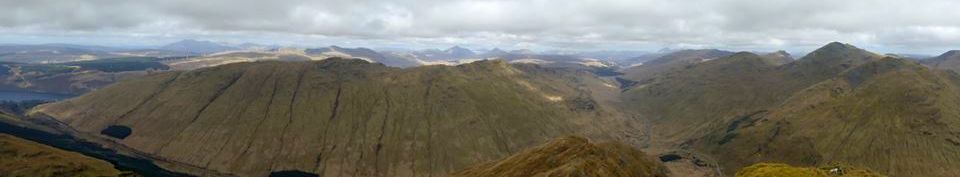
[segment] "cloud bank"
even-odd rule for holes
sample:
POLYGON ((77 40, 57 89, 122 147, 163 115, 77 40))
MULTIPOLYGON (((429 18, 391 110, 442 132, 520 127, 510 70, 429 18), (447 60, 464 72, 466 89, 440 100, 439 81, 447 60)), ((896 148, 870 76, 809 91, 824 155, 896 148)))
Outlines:
POLYGON ((150 45, 185 38, 217 39, 235 42, 254 42, 305 45, 373 45, 385 47, 431 47, 456 44, 478 47, 518 47, 549 49, 581 49, 614 48, 621 49, 659 47, 701 48, 716 47, 747 50, 762 50, 788 48, 808 49, 832 41, 842 41, 887 50, 925 52, 960 47, 960 0, 869 0, 847 1, 823 0, 591 0, 529 0, 507 1, 417 0, 374 1, 370 0, 202 0, 172 0, 158 1, 136 0, 81 0, 77 1, 31 0, 27 1, 0 1, 0 40, 65 39, 150 45))

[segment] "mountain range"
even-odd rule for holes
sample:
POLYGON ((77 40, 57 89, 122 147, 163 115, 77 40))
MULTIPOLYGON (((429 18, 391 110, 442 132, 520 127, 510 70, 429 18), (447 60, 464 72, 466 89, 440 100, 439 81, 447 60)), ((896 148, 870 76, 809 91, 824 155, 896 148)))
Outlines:
POLYGON ((332 46, 324 48, 233 51, 200 57, 163 60, 174 69, 124 80, 69 100, 42 105, 32 109, 27 119, 40 122, 54 122, 87 138, 149 156, 168 169, 206 176, 265 176, 278 173, 292 172, 322 176, 492 176, 568 175, 589 170, 591 174, 642 174, 646 176, 684 176, 691 172, 704 172, 708 175, 737 175, 739 170, 763 174, 770 170, 820 172, 764 163, 773 162, 798 166, 823 167, 838 163, 892 176, 954 176, 960 163, 960 77, 952 66, 960 58, 955 50, 932 59, 919 61, 890 55, 880 55, 846 43, 832 42, 798 59, 783 51, 768 53, 735 52, 711 49, 672 51, 610 75, 597 69, 623 67, 615 62, 569 55, 535 54, 495 49, 479 54, 460 47, 429 51, 472 61, 450 65, 414 65, 430 61, 417 58, 428 54, 413 52, 379 52, 369 49, 332 46), (178 69, 178 64, 199 61, 216 63, 178 69), (387 62, 408 62, 405 68, 388 66, 387 62))
POLYGON ((727 174, 752 163, 768 161, 787 162, 791 164, 816 165, 839 161, 865 167, 895 176, 945 176, 960 173, 946 166, 957 166, 956 135, 958 115, 952 111, 960 105, 956 101, 956 74, 939 70, 932 70, 910 60, 882 56, 843 43, 831 43, 794 62, 778 66, 763 57, 748 53, 738 53, 728 57, 709 61, 639 84, 625 92, 628 101, 650 118, 655 139, 684 143, 675 146, 710 154, 720 160, 727 174))
POLYGON ((34 116, 47 115, 82 132, 96 134, 110 127, 126 127, 133 131, 128 137, 103 137, 158 158, 189 164, 225 174, 245 176, 264 176, 273 171, 294 170, 332 176, 408 176, 449 173, 474 163, 500 158, 531 145, 556 136, 573 134, 608 140, 625 138, 616 132, 628 132, 633 129, 613 107, 594 99, 593 94, 616 91, 618 87, 608 87, 609 83, 588 73, 547 68, 534 65, 512 65, 499 60, 477 62, 456 66, 431 66, 406 69, 393 68, 360 60, 329 59, 320 61, 298 62, 256 62, 231 64, 189 71, 166 72, 115 84, 70 100, 35 108, 34 116))

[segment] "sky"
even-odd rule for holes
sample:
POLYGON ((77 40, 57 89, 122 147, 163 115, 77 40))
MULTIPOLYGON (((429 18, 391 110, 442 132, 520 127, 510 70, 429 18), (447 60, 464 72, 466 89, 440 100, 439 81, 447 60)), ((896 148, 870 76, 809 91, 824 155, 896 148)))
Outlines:
POLYGON ((210 40, 227 43, 254 43, 309 47, 335 45, 355 47, 423 49, 428 48, 444 48, 454 45, 477 49, 490 48, 549 50, 629 50, 654 51, 664 48, 714 48, 742 51, 809 51, 832 41, 850 43, 870 50, 891 53, 937 54, 952 49, 960 49, 960 1, 952 0, 516 0, 512 1, 424 0, 375 1, 371 0, 60 0, 0 0, 0 43, 66 43, 114 46, 157 46, 184 39, 210 40))

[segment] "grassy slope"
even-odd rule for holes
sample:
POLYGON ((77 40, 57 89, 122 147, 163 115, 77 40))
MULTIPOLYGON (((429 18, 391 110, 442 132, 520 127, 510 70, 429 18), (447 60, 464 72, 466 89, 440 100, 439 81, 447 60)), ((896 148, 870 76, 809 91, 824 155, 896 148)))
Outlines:
POLYGON ((127 173, 122 173, 114 168, 110 163, 100 160, 84 156, 78 153, 66 151, 28 141, 6 134, 0 134, 0 176, 15 177, 55 177, 66 176, 89 177, 99 177, 131 175, 127 173))
POLYGON ((884 177, 884 175, 875 173, 868 170, 845 166, 829 166, 824 168, 794 167, 786 164, 768 163, 759 163, 744 168, 737 172, 735 176, 738 177, 884 177), (843 172, 831 172, 832 169, 839 169, 843 172))
POLYGON ((955 167, 960 165, 960 132, 956 131, 960 126, 960 110, 954 109, 960 106, 960 85, 956 75, 928 69, 915 63, 900 59, 887 58, 851 69, 835 79, 828 80, 797 93, 782 105, 767 114, 746 119, 744 124, 730 126, 732 130, 706 138, 704 149, 710 149, 722 159, 728 159, 724 163, 725 169, 735 169, 755 162, 770 161, 807 165, 820 165, 832 162, 842 162, 857 166, 868 167, 882 173, 897 176, 950 176, 960 173, 955 167), (721 135, 733 137, 724 143, 721 135))
POLYGON ((684 50, 675 52, 644 63, 638 66, 630 68, 624 70, 623 78, 644 83, 648 82, 664 73, 683 68, 689 67, 698 63, 705 59, 713 59, 726 57, 735 53, 731 52, 712 49, 704 49, 702 50, 684 50))
POLYGON ((707 62, 692 68, 684 69, 669 73, 653 82, 635 87, 624 92, 624 98, 631 107, 652 121, 655 126, 655 133, 660 134, 657 139, 684 139, 711 129, 709 126, 721 124, 727 120, 721 119, 751 112, 757 108, 776 102, 785 89, 775 88, 781 86, 778 75, 770 74, 778 71, 775 65, 766 62, 759 56, 747 53, 739 53, 730 57, 707 62))
POLYGON ((515 66, 499 61, 489 61, 457 66, 432 66, 409 69, 398 69, 352 60, 331 59, 317 62, 262 62, 233 64, 187 72, 169 72, 120 83, 74 99, 37 108, 38 112, 48 114, 84 132, 95 133, 110 125, 123 125, 133 128, 133 135, 119 142, 136 149, 162 157, 224 172, 260 177, 271 171, 294 169, 334 176, 369 175, 399 176, 442 174, 475 163, 499 158, 552 137, 568 134, 579 134, 602 139, 617 139, 627 124, 609 109, 599 105, 592 108, 577 105, 590 105, 593 92, 584 88, 599 79, 570 75, 566 72, 525 65, 515 66))
POLYGON ((949 70, 956 72, 960 72, 960 50, 952 50, 954 51, 949 51, 939 56, 932 58, 921 61, 925 64, 934 68, 949 70))
POLYGON ((753 114, 780 104, 793 93, 821 81, 828 79, 849 68, 877 59, 879 56, 847 44, 831 43, 794 62, 782 65, 773 59, 743 52, 726 57, 663 73, 649 81, 624 91, 623 97, 631 110, 638 112, 651 121, 656 135, 655 139, 674 143, 702 136, 712 131, 723 129, 736 118, 753 114))
POLYGON ((614 142, 610 143, 594 144, 583 138, 577 137, 562 137, 536 147, 525 150, 501 160, 476 165, 452 174, 451 176, 462 177, 484 177, 488 176, 511 177, 535 177, 558 176, 620 176, 643 177, 667 177, 667 172, 660 162, 642 152, 624 144, 614 142))

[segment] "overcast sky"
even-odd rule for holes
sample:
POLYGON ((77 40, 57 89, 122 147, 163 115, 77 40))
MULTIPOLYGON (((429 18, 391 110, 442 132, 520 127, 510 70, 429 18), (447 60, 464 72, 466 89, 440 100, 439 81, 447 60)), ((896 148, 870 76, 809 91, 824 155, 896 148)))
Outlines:
POLYGON ((517 1, 413 0, 380 1, 360 0, 65 0, 0 0, 0 43, 50 43, 54 42, 107 45, 151 46, 189 38, 234 43, 250 42, 302 46, 323 46, 330 45, 403 48, 438 48, 456 45, 479 48, 591 50, 611 49, 656 50, 660 48, 713 48, 762 51, 781 49, 796 51, 810 50, 831 41, 839 41, 882 52, 921 53, 934 54, 950 49, 960 49, 960 1, 954 0, 539 0, 517 1))

